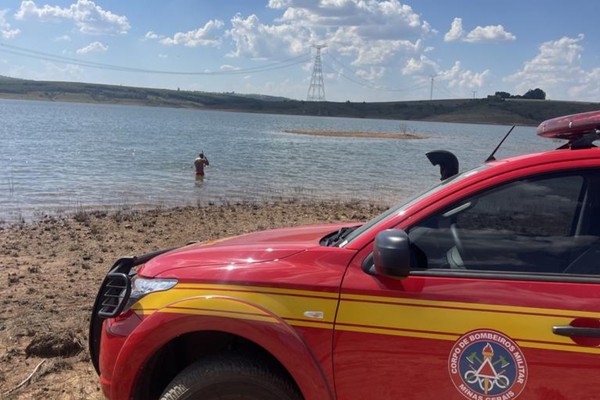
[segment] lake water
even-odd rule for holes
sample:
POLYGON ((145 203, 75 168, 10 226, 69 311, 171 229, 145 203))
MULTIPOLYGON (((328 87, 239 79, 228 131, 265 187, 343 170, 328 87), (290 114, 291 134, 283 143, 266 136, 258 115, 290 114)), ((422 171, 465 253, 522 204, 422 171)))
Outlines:
MULTIPOLYGON (((508 130, 509 126, 273 115, 128 106, 0 100, 0 221, 15 221, 53 213, 111 206, 164 206, 278 199, 336 199, 365 201, 391 205, 438 182, 438 168, 431 165, 425 156, 426 152, 437 149, 450 150, 458 156, 462 170, 479 165, 486 159, 508 130), (385 132, 403 132, 429 135, 428 139, 414 140, 324 137, 285 133, 291 129, 385 132), (203 149, 211 163, 204 181, 196 181, 192 167, 193 159, 203 149)), ((536 137, 534 127, 517 127, 498 152, 496 157, 504 157, 529 151, 557 147, 556 143, 536 137)))

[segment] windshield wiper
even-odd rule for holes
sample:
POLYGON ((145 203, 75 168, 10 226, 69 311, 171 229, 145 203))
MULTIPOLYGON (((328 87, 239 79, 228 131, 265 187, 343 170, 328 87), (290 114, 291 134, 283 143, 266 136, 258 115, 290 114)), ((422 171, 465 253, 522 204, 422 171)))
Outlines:
POLYGON ((337 232, 330 236, 325 239, 324 244, 326 246, 331 247, 329 246, 334 246, 341 242, 345 237, 353 231, 359 227, 357 226, 353 226, 355 227, 344 227, 340 228, 337 232))

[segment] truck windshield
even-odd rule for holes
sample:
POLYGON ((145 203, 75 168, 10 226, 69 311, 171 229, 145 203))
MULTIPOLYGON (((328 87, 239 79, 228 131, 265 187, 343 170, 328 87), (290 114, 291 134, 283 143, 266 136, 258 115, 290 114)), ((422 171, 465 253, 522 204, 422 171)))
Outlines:
POLYGON ((423 199, 433 194, 452 183, 454 183, 471 176, 483 170, 488 168, 487 164, 456 175, 445 180, 423 193, 406 201, 392 207, 378 216, 348 233, 344 240, 339 243, 338 247, 343 247, 350 243, 350 242, 382 221, 393 215, 401 213, 406 209, 423 199))

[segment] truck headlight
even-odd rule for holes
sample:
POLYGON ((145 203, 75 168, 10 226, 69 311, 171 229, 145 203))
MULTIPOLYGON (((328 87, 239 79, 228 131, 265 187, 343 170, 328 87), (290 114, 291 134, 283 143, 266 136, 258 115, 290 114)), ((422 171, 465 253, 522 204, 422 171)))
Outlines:
POLYGON ((131 291, 127 305, 124 309, 129 309, 134 304, 147 295, 155 292, 166 291, 174 287, 179 282, 175 279, 151 278, 144 278, 136 275, 131 278, 131 291))

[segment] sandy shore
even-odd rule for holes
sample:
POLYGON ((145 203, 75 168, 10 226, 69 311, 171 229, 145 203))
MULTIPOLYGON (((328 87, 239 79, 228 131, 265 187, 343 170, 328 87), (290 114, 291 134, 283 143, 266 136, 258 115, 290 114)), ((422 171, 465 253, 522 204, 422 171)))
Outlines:
POLYGON ((88 317, 100 282, 112 263, 120 256, 139 254, 162 248, 182 245, 191 240, 204 241, 269 228, 333 221, 367 220, 383 211, 383 207, 353 203, 309 203, 289 202, 280 203, 220 205, 109 213, 105 212, 81 212, 69 217, 49 218, 30 223, 0 227, 0 298, 3 306, 0 315, 0 399, 101 399, 97 377, 88 357, 87 348, 88 317))
POLYGON ((285 130, 286 133, 309 135, 337 137, 371 138, 396 139, 425 139, 431 136, 426 135, 409 133, 387 132, 350 131, 332 131, 310 130, 285 130))

